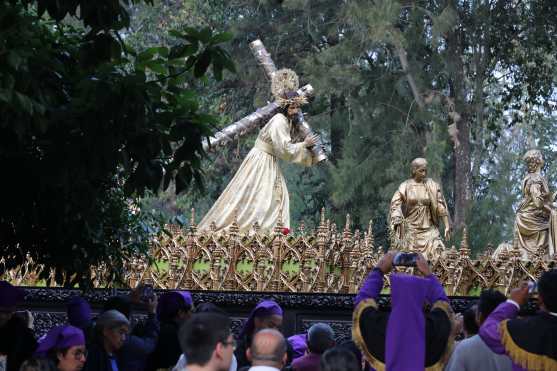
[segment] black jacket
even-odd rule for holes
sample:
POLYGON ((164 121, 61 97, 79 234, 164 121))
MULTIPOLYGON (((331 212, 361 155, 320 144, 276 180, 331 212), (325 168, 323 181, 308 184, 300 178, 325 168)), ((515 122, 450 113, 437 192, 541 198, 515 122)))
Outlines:
POLYGON ((7 355, 7 371, 18 371, 20 366, 24 361, 32 356, 38 346, 32 330, 28 328, 25 322, 19 317, 13 316, 6 324, 6 325, 0 328, 0 354, 4 354, 7 355))

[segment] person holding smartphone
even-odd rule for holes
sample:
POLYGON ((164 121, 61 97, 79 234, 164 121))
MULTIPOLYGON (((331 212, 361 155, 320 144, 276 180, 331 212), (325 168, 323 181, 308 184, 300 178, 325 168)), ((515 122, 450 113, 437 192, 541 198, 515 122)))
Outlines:
MULTIPOLYGON (((426 368, 442 369, 450 353, 454 339, 452 329, 452 316, 447 297, 438 279, 433 275, 427 262, 421 254, 416 255, 415 266, 422 277, 406 274, 394 273, 390 275, 391 291, 391 313, 381 311, 377 303, 383 286, 384 276, 391 272, 396 252, 386 253, 366 279, 355 300, 356 305, 353 316, 353 338, 372 368, 393 371, 422 371, 426 368), (425 304, 431 304, 431 310, 424 312, 425 304)), ((411 257, 397 258, 409 264, 411 257)))
POLYGON ((513 370, 557 370, 557 269, 553 269, 543 273, 537 283, 539 311, 536 315, 522 318, 517 318, 520 307, 527 303, 534 285, 529 286, 527 282, 523 282, 519 287, 513 289, 508 300, 497 307, 489 316, 480 328, 479 335, 489 348, 495 353, 508 355, 513 363, 513 370))

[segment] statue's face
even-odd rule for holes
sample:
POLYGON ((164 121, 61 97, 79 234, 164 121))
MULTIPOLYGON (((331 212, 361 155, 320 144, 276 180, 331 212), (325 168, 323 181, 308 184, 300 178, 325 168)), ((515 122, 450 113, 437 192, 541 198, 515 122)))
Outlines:
POLYGON ((414 179, 420 181, 426 178, 427 174, 427 165, 423 164, 422 166, 422 164, 415 167, 413 175, 414 175, 414 179))
POLYGON ((531 173, 535 172, 539 170, 541 163, 536 159, 531 158, 533 159, 528 159, 526 162, 528 172, 531 173))
POLYGON ((289 105, 287 109, 287 113, 289 117, 293 117, 297 115, 300 109, 299 108, 299 107, 293 105, 289 105))

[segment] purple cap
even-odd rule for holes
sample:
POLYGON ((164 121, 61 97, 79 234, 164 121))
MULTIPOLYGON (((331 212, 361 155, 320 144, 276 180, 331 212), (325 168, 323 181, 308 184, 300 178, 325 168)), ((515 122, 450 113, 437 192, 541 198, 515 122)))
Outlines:
POLYGON ((193 301, 190 292, 186 291, 172 291, 170 292, 166 292, 160 296, 158 303, 157 310, 157 316, 159 320, 164 319, 170 319, 181 309, 190 309, 193 305, 193 301))
POLYGON ((76 327, 68 325, 54 327, 49 330, 47 334, 39 340, 39 344, 35 354, 39 356, 46 356, 49 351, 54 350, 66 349, 75 346, 85 345, 85 339, 83 331, 76 327))
POLYGON ((14 307, 20 302, 24 300, 24 291, 12 285, 6 281, 0 281, 0 307, 7 308, 14 307))
POLYGON ((264 300, 259 303, 251 312, 248 317, 244 325, 240 334, 240 339, 246 335, 251 335, 254 329, 254 318, 267 317, 267 316, 276 315, 282 316, 283 312, 282 308, 273 300, 264 300))
POLYGON ((67 305, 67 311, 68 323, 73 326, 80 328, 86 327, 90 322, 92 317, 91 312, 91 308, 88 302, 84 298, 77 296, 73 296, 69 301, 67 305))
POLYGON ((294 360, 300 357, 304 356, 308 348, 307 343, 307 334, 305 333, 300 333, 302 334, 298 334, 288 337, 287 341, 291 345, 293 352, 292 358, 294 360))

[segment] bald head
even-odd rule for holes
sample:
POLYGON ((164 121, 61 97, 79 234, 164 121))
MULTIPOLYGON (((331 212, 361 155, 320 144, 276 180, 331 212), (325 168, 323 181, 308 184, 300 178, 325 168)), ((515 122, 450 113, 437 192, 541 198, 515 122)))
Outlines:
POLYGON ((282 368, 286 360, 287 345, 284 336, 279 331, 272 329, 266 329, 259 331, 255 334, 251 343, 251 347, 247 351, 247 356, 253 366, 261 366, 261 365, 277 367, 278 368, 282 368))

